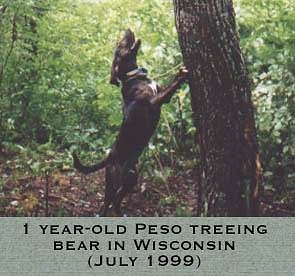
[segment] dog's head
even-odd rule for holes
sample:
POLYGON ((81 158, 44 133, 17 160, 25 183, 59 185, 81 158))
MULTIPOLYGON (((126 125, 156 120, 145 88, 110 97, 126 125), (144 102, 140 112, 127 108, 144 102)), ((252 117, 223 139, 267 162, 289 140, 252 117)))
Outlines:
POLYGON ((129 29, 127 29, 122 39, 117 45, 115 52, 111 70, 111 76, 110 83, 118 86, 120 85, 120 81, 125 77, 126 73, 137 68, 137 61, 136 59, 138 50, 140 46, 141 42, 139 39, 136 39, 134 33, 129 29))

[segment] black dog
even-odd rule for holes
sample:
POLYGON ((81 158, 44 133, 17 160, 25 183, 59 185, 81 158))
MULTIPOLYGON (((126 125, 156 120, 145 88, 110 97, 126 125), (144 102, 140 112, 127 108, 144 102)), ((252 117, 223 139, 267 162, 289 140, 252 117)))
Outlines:
POLYGON ((118 86, 122 85, 123 107, 123 120, 119 134, 108 156, 103 160, 97 164, 92 166, 83 166, 75 154, 73 155, 75 168, 84 173, 90 173, 100 169, 106 166, 106 184, 104 204, 101 211, 101 215, 105 216, 110 208, 112 207, 117 215, 121 215, 120 205, 124 197, 131 191, 137 182, 137 171, 136 167, 139 157, 146 146, 154 132, 160 117, 160 111, 162 104, 168 103, 174 93, 187 78, 188 73, 185 69, 181 69, 172 82, 167 88, 162 89, 152 80, 147 77, 147 71, 137 65, 137 53, 141 43, 139 39, 136 40, 133 32, 129 29, 127 29, 123 38, 118 44, 115 53, 111 71, 111 78, 110 83, 118 86))

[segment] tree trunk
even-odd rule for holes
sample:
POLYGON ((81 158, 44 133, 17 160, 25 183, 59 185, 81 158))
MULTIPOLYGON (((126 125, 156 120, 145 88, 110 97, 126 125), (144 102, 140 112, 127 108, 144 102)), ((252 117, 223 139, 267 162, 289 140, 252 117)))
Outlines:
POLYGON ((249 79, 239 44, 239 39, 236 29, 235 17, 232 0, 174 0, 176 24, 185 65, 191 73, 189 84, 191 92, 192 107, 194 116, 194 122, 198 131, 198 142, 201 161, 200 170, 200 182, 198 192, 198 209, 199 215, 214 216, 258 216, 258 204, 259 184, 261 180, 261 168, 259 159, 254 118, 249 79))

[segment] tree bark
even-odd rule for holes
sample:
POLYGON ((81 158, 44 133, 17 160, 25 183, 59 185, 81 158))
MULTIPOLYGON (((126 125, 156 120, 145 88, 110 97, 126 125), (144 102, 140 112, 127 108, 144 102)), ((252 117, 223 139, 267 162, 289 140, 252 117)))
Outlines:
POLYGON ((195 125, 198 131, 198 142, 201 162, 200 169, 200 182, 198 192, 198 209, 199 215, 214 216, 258 216, 258 207, 259 184, 261 180, 261 169, 258 152, 253 108, 251 100, 250 84, 239 44, 239 38, 237 33, 232 0, 174 0, 176 23, 179 39, 185 65, 190 72, 190 78, 189 82, 191 94, 191 100, 195 125))

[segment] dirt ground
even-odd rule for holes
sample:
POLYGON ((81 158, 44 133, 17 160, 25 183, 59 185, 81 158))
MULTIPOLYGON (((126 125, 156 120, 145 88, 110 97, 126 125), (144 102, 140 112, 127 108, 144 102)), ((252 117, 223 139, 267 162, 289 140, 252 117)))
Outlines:
MULTIPOLYGON (((104 191, 104 171, 85 176, 72 171, 62 172, 57 171, 48 176, 38 177, 25 176, 19 177, 12 177, 2 172, 2 180, 0 194, 0 216, 99 216, 98 211, 103 201, 104 191)), ((196 174, 192 171, 186 171, 169 177, 166 182, 155 182, 148 178, 141 178, 134 192, 123 201, 123 211, 126 216, 196 216, 196 199, 197 179, 196 174)), ((288 196, 278 196, 270 189, 264 191, 261 201, 261 216, 295 216, 295 190, 287 192, 288 196)))

